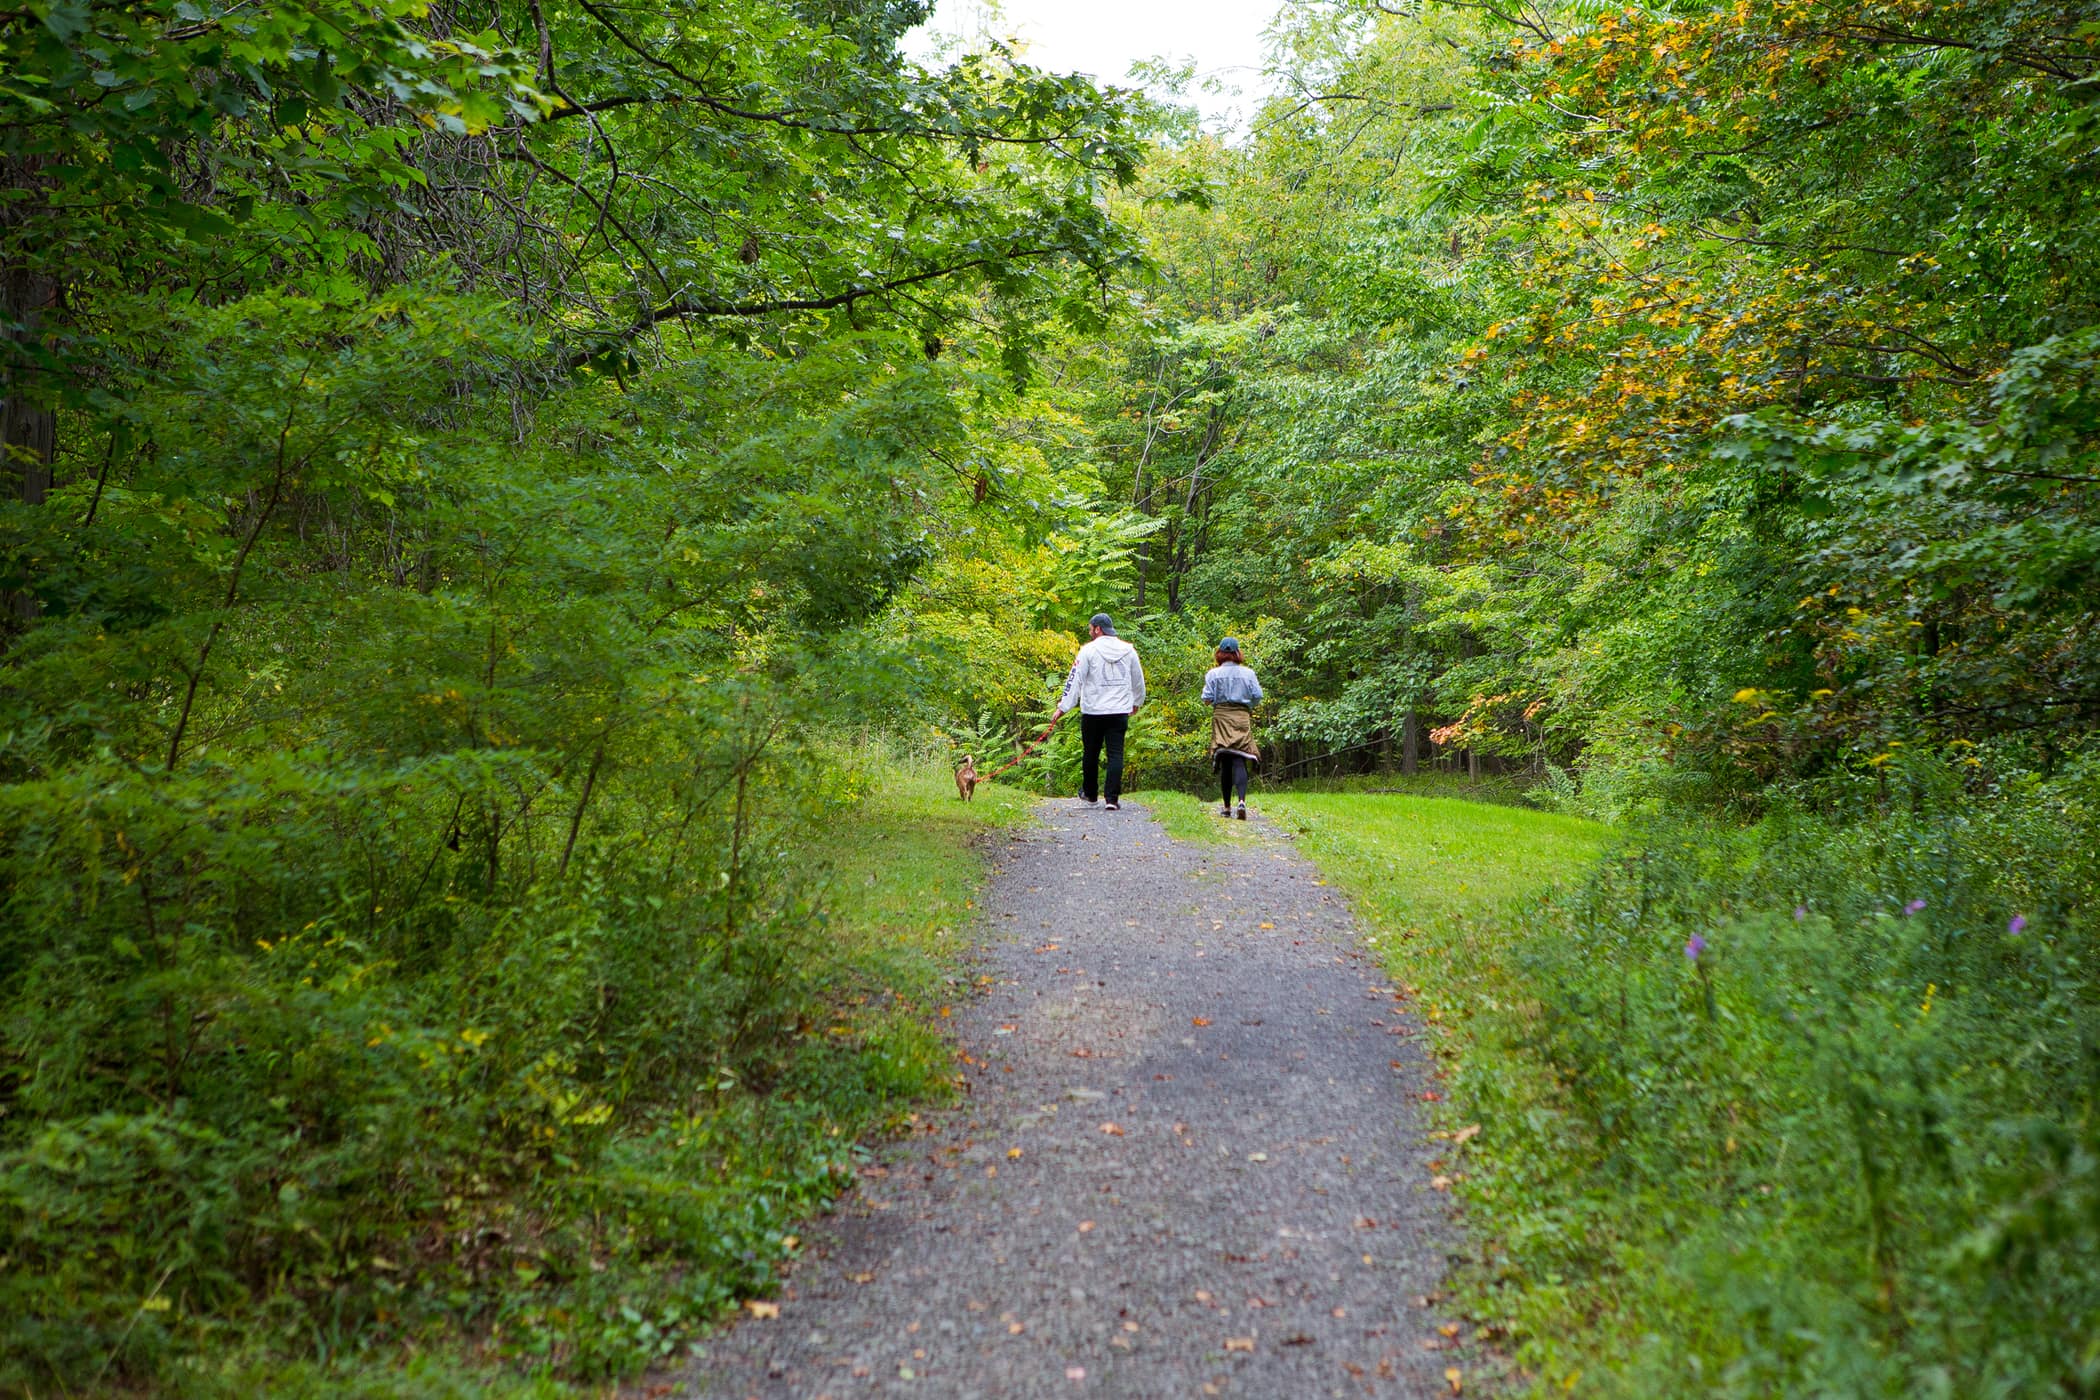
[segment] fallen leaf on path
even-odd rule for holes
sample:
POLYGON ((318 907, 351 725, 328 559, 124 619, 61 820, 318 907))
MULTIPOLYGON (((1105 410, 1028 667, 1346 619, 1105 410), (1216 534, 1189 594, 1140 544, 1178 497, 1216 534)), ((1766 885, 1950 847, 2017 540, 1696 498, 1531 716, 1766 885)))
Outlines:
POLYGON ((1256 1163, 1264 1163, 1269 1160, 1268 1154, 1261 1152, 1249 1154, 1247 1160, 1256 1163))
POLYGON ((1377 1224, 1376 1220, 1369 1217, 1359 1216, 1354 1222, 1355 1228, 1364 1229, 1375 1229, 1377 1224))
POLYGON ((1434 1102, 1441 1101, 1442 1095, 1438 1092, 1434 1090, 1426 1090, 1421 1092, 1419 1096, 1422 1101, 1429 1102, 1434 1102))
POLYGON ((1140 1329, 1140 1325, 1134 1321, 1125 1320, 1121 1325, 1124 1331, 1128 1333, 1137 1333, 1140 1329))
POLYGON ((1023 1154, 1023 1150, 1017 1147, 1008 1149, 1007 1156, 1010 1159, 1019 1159, 1023 1154))
POLYGON ((1112 1122, 1100 1124, 1100 1131, 1105 1134, 1116 1136, 1125 1136, 1124 1129, 1112 1122))
POLYGON ((1259 928, 1263 930, 1273 930, 1275 927, 1274 922, 1264 922, 1259 923, 1259 928))
POLYGON ((1457 1144, 1463 1144, 1475 1137, 1481 1132, 1481 1125, 1476 1123, 1467 1126, 1457 1131, 1453 1136, 1452 1141, 1457 1144))
POLYGON ((1432 1178, 1429 1184, 1432 1189, 1439 1191, 1448 1191, 1453 1183, 1452 1177, 1439 1175, 1432 1178))
POLYGON ((1079 1223, 1078 1227, 1079 1233, 1086 1233, 1092 1231, 1095 1227, 1095 1223, 1091 1220, 1084 1220, 1079 1223))
POLYGON ((1444 1375, 1451 1388, 1451 1392, 1455 1395, 1462 1393, 1462 1373, 1459 1367, 1451 1367, 1446 1369, 1444 1375))
POLYGON ((1346 1318, 1346 1309, 1342 1307, 1337 1307, 1332 1310, 1332 1316, 1338 1319, 1346 1318))
POLYGON ((1256 1340, 1252 1337, 1228 1337, 1225 1341, 1225 1349, 1229 1352, 1253 1352, 1256 1340))
POLYGON ((1211 1023, 1208 1018, 1200 1017, 1191 1017, 1191 1024, 1196 1027, 1208 1027, 1211 1023))
POLYGON ((865 1285, 874 1282, 876 1275, 873 1271, 864 1271, 848 1275, 849 1281, 859 1285, 865 1285))
POLYGON ((1075 1381, 1083 1381, 1087 1374, 1085 1368, 1081 1366, 1069 1366, 1065 1372, 1067 1379, 1075 1381))
POLYGON ((1461 1324, 1452 1323, 1438 1327, 1438 1333, 1447 1338, 1455 1338, 1461 1329, 1461 1324))
POLYGON ((1315 1340, 1312 1336, 1300 1333, 1289 1336, 1283 1339, 1281 1346, 1303 1346, 1313 1344, 1315 1340))
POLYGON ((777 1319, 780 1314, 780 1307, 778 1303, 759 1300, 747 1300, 745 1306, 755 1319, 777 1319))
POLYGON ((1025 1329, 1025 1325, 1017 1321, 1008 1324, 1008 1329, 1009 1333, 1015 1335, 1022 1333, 1025 1329))

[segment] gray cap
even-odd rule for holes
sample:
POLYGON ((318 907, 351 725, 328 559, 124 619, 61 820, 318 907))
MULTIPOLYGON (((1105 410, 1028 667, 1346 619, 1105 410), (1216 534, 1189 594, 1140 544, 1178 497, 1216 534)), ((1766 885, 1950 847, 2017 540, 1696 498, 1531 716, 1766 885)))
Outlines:
POLYGON ((1113 635, 1116 631, 1111 618, 1106 612, 1095 614, 1090 620, 1090 626, 1098 628, 1105 633, 1113 635))

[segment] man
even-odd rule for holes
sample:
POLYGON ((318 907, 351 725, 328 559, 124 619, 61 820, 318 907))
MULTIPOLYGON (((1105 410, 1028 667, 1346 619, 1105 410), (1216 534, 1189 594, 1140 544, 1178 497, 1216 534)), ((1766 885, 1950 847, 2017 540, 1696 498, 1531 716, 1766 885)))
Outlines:
POLYGON ((1125 740, 1130 717, 1143 705, 1146 695, 1143 669, 1135 648, 1118 637, 1109 614, 1098 613, 1090 621, 1090 640, 1080 649, 1054 717, 1056 721, 1076 705, 1080 709, 1083 747, 1082 796, 1090 807, 1102 793, 1099 771, 1103 747, 1107 753, 1106 810, 1118 810, 1124 764, 1125 740))

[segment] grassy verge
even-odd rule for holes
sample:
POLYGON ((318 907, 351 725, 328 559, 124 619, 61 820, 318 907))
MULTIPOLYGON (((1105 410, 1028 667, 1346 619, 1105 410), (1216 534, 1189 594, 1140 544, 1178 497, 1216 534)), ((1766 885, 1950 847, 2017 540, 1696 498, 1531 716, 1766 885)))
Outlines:
MULTIPOLYGON (((261 1394, 334 1400, 547 1400, 602 1391, 621 1377, 674 1358, 738 1300, 764 1293, 797 1246, 798 1222, 850 1181, 860 1139, 953 1092, 953 1054, 936 1029, 941 1009, 961 991, 957 963, 986 869, 977 838, 1024 817, 1030 798, 994 788, 963 805, 944 772, 852 758, 826 778, 829 792, 776 832, 774 860, 797 873, 777 917, 743 935, 758 959, 738 986, 777 980, 738 1058, 642 1091, 605 1083, 593 1099, 542 1118, 540 1170, 511 1181, 475 1180, 470 1165, 431 1160, 450 1150, 433 1141, 404 1169, 451 1174, 463 1183, 423 1240, 357 1262, 357 1284, 386 1300, 374 1312, 322 1337, 297 1332, 274 1319, 293 1312, 291 1290, 330 1286, 318 1269, 281 1282, 241 1308, 172 1289, 146 1299, 138 1327, 154 1334, 150 1391, 206 1400, 261 1394)), ((0 1207, 19 1228, 0 1248, 0 1330, 51 1351, 60 1343, 39 1319, 49 1282, 6 1267, 11 1252, 61 1248, 59 1208, 95 1198, 78 1168, 69 1179, 50 1161, 0 1164, 0 1207)), ((717 993, 721 979, 682 980, 668 954, 658 961, 667 1003, 717 993)), ((24 1394, 64 1393, 21 1377, 24 1394)))
POLYGON ((1346 887, 1398 961, 1423 963, 1424 987, 1470 968, 1469 976, 1495 966, 1521 903, 1555 884, 1582 878, 1594 864, 1607 838, 1607 828, 1582 819, 1510 806, 1431 796, 1290 792, 1267 799, 1271 818, 1299 832, 1306 851, 1346 887), (1438 950, 1434 959, 1409 950, 1416 943, 1438 950))
POLYGON ((1271 803, 1375 926, 1396 981, 1415 986, 1447 1079, 1448 1171, 1467 1201, 1476 1252, 1454 1280, 1462 1306, 1505 1333, 1537 1394, 1609 1397, 1838 1397, 2079 1395, 2100 1392, 2100 1027, 2094 908, 2100 908, 2100 783, 2090 766, 1977 793, 1947 766, 1922 758, 1888 778, 1890 799, 1864 783, 1846 816, 1781 805, 1753 825, 1687 814, 1654 819, 1598 857, 1602 831, 1567 817, 1394 798, 1292 796, 1271 803))
POLYGON ((1539 793, 1537 784, 1509 776, 1487 775, 1474 779, 1462 773, 1426 769, 1410 776, 1393 773, 1355 774, 1339 777, 1305 776, 1263 786, 1264 791, 1280 796, 1318 794, 1388 795, 1421 798, 1448 798, 1472 803, 1512 806, 1546 806, 1532 799, 1539 793))
POLYGON ((1209 800, 1190 793, 1173 790, 1150 790, 1131 794, 1128 800, 1142 805, 1173 839, 1197 843, 1220 844, 1251 839, 1252 824, 1221 818, 1215 805, 1209 800))
MULTIPOLYGON (((1473 1208, 1468 1221, 1483 1260, 1504 1252, 1511 1219, 1479 1179, 1506 1166, 1504 1152, 1518 1140, 1506 1128, 1531 1113, 1555 1113, 1561 1086, 1528 1053, 1524 1040, 1533 998, 1523 969, 1525 945, 1544 931, 1536 916, 1543 894, 1580 883, 1594 870, 1610 836, 1607 828, 1586 820, 1516 807, 1441 797, 1300 792, 1269 798, 1270 817, 1299 836, 1302 848, 1355 903, 1394 983, 1407 990, 1430 1033, 1430 1045, 1448 1084, 1443 1135, 1479 1122, 1483 1131, 1451 1147, 1450 1172, 1473 1208)), ((1477 1315, 1517 1325, 1486 1268, 1462 1269, 1454 1281, 1462 1304, 1477 1315)))

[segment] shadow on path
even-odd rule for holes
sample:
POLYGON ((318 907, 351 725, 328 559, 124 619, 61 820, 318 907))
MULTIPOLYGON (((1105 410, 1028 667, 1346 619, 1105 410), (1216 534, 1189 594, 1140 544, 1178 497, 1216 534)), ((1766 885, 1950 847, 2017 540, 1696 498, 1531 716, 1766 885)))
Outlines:
POLYGON ((1433 1298, 1455 1233, 1449 1197, 1434 1192, 1417 1100, 1429 1082, 1413 1016, 1401 1013, 1357 941, 1347 904, 1278 836, 1210 848, 1174 842, 1137 807, 1113 813, 1056 800, 1039 809, 1041 824, 1001 839, 985 912, 984 993, 955 1012, 969 1093, 863 1171, 862 1188, 815 1228, 771 1319, 747 1320, 715 1337, 687 1379, 691 1394, 717 1400, 911 1395, 925 1397, 1449 1396, 1433 1298))

